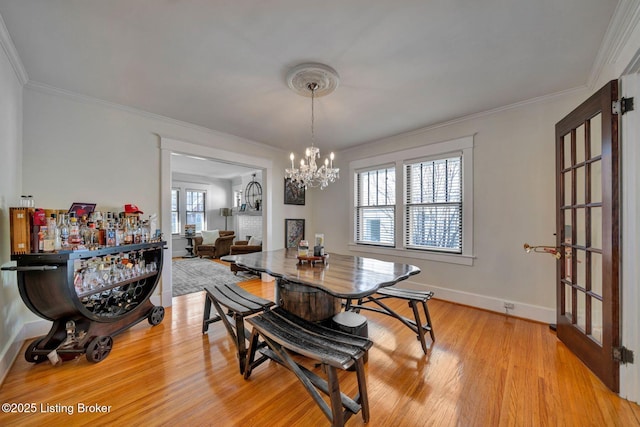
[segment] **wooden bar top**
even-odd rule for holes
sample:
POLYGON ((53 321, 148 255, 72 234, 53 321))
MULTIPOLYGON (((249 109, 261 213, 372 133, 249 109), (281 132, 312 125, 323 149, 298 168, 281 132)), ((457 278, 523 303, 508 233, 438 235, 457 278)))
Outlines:
POLYGON ((223 257, 223 260, 235 262, 239 266, 265 273, 288 282, 296 283, 321 289, 334 296, 342 298, 357 298, 372 294, 381 287, 392 285, 420 272, 418 267, 407 264, 383 261, 371 258, 335 254, 331 253, 326 264, 298 263, 297 249, 281 249, 281 250, 257 252, 246 254, 223 257))

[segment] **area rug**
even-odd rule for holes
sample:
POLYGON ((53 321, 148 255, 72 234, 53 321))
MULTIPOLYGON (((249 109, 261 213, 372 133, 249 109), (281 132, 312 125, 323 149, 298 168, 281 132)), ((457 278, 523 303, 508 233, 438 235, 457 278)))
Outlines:
POLYGON ((177 296, 202 291, 204 286, 222 284, 235 283, 246 279, 235 275, 231 272, 228 265, 224 265, 214 261, 198 258, 192 258, 190 259, 176 259, 172 260, 172 277, 173 297, 177 296))

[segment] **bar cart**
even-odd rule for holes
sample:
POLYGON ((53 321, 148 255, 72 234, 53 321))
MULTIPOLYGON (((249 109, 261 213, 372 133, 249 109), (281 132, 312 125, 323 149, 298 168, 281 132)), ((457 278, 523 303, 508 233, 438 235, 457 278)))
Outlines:
POLYGON ((35 253, 12 255, 12 260, 17 261, 17 266, 7 268, 17 271, 18 285, 22 300, 31 311, 43 318, 53 322, 49 333, 32 341, 24 352, 27 362, 40 363, 48 359, 54 364, 77 357, 83 353, 90 362, 97 363, 106 358, 112 349, 114 336, 145 319, 153 326, 161 323, 164 317, 164 308, 153 304, 149 299, 156 287, 161 275, 165 241, 98 248, 94 250, 61 251, 53 253, 35 253))

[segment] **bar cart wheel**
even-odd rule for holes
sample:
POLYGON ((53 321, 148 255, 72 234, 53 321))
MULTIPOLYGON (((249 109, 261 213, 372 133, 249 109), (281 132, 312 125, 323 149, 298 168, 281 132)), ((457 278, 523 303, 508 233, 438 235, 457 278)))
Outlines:
POLYGON ((41 363, 47 360, 47 358, 45 355, 37 353, 37 346, 44 340, 43 336, 32 341, 28 346, 25 352, 25 358, 27 362, 34 363, 41 363))
POLYGON ((113 340, 111 336, 99 336, 94 338, 93 338, 87 347, 86 352, 86 357, 89 362, 97 363, 103 360, 107 357, 111 350, 113 345, 113 340))
POLYGON ((165 313, 164 307, 160 306, 154 306, 150 313, 148 317, 148 321, 150 325, 154 326, 160 324, 162 321, 164 317, 164 313, 165 313))

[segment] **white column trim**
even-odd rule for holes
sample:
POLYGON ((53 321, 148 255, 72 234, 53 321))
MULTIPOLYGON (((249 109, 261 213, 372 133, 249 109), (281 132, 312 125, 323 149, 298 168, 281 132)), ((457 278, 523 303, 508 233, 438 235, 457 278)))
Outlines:
MULTIPOLYGON (((638 191, 638 184, 640 180, 640 171, 637 166, 640 162, 640 110, 637 106, 634 111, 627 112, 621 118, 621 198, 622 233, 621 262, 621 298, 622 303, 621 330, 621 339, 622 345, 633 351, 636 359, 634 364, 620 365, 620 396, 634 402, 640 402, 640 342, 640 265, 638 261, 640 257, 640 195, 638 191)), ((635 97, 635 104, 640 103, 640 74, 635 74, 621 77, 621 96, 628 97, 635 97)))

